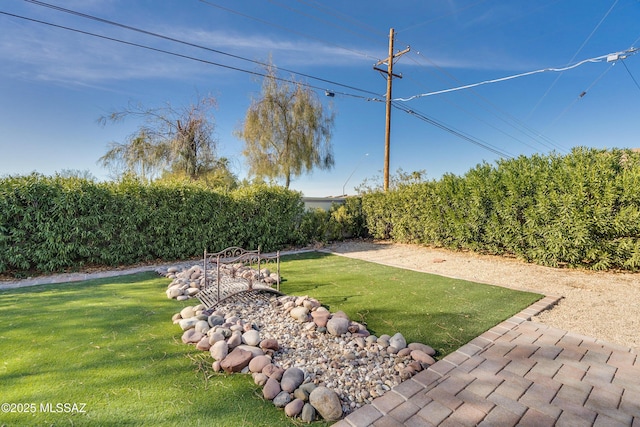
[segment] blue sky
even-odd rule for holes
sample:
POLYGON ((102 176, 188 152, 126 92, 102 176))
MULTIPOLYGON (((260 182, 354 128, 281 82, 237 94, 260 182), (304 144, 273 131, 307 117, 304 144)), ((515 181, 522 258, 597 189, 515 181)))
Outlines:
MULTIPOLYGON (((410 46, 410 52, 397 59, 393 70, 404 77, 393 81, 393 97, 399 107, 392 110, 390 172, 425 170, 428 178, 437 178, 446 173, 462 174, 482 161, 493 163, 502 157, 568 151, 574 146, 605 147, 640 147, 637 127, 640 111, 640 56, 627 51, 627 59, 607 62, 607 54, 626 51, 640 44, 640 0, 411 0, 389 1, 243 0, 48 0, 47 3, 258 62, 272 61, 276 66, 300 73, 293 77, 316 87, 321 101, 335 110, 336 118, 332 142, 336 161, 332 171, 316 171, 293 180, 291 187, 311 197, 351 193, 364 179, 382 175, 384 157, 385 103, 386 80, 372 65, 388 55, 389 28, 396 29, 396 52, 410 46), (503 78, 514 78, 439 94, 431 93, 503 78), (564 72, 529 72, 568 67, 564 72), (423 93, 432 95, 400 101, 423 93), (326 98, 325 89, 336 94, 326 98)), ((247 171, 241 154, 243 142, 232 134, 241 124, 252 98, 259 95, 261 79, 249 73, 262 71, 258 64, 132 31, 22 0, 3 0, 0 7, 0 99, 0 175, 38 172, 49 174, 63 170, 88 170, 99 179, 107 179, 109 172, 96 164, 110 141, 124 141, 139 125, 134 119, 115 125, 100 126, 97 119, 132 102, 155 108, 168 102, 177 107, 188 105, 199 94, 210 94, 219 101, 215 115, 218 155, 230 158, 234 172, 243 179, 247 171), (6 15, 17 15, 225 65, 218 66, 90 36, 6 15)))

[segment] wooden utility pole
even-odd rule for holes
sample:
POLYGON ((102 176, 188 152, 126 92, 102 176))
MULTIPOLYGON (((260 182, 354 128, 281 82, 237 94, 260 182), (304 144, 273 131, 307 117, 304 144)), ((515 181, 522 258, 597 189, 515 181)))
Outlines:
POLYGON ((389 37, 389 55, 387 59, 379 61, 372 67, 376 70, 386 74, 387 81, 386 104, 386 117, 385 142, 384 180, 383 187, 385 193, 388 189, 389 185, 389 168, 390 146, 391 109, 392 91, 392 81, 393 77, 402 78, 402 74, 393 74, 393 68, 394 60, 404 54, 410 51, 410 47, 408 47, 404 50, 395 54, 393 53, 394 49, 394 29, 391 27, 389 37), (377 67, 380 65, 387 63, 387 70, 386 70, 377 67))

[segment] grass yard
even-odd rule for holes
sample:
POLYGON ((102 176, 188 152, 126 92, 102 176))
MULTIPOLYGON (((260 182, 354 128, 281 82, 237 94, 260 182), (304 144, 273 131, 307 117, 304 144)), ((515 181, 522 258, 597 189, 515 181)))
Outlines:
POLYGON ((281 268, 283 277, 287 280, 280 287, 284 293, 294 295, 309 295, 318 299, 333 312, 343 310, 352 320, 364 322, 372 333, 377 335, 401 332, 409 342, 413 341, 428 344, 438 351, 440 357, 445 356, 497 324, 539 300, 542 295, 514 290, 370 263, 325 253, 311 252, 288 257, 281 268))
MULTIPOLYGON (((8 403, 0 414, 0 426, 51 425, 148 426, 270 426, 295 424, 271 404, 261 400, 261 391, 248 375, 212 375, 208 370, 212 361, 208 354, 181 343, 181 330, 170 322, 171 316, 189 303, 178 303, 167 299, 164 292, 169 281, 152 273, 147 273, 101 280, 0 291, 0 403, 8 403)), ((431 345, 443 356, 541 297, 538 295, 403 270, 321 253, 308 253, 287 257, 282 262, 282 274, 286 279, 281 288, 285 293, 314 296, 333 311, 344 310, 353 320, 364 321, 374 334, 402 332, 409 341, 419 341, 431 345)))

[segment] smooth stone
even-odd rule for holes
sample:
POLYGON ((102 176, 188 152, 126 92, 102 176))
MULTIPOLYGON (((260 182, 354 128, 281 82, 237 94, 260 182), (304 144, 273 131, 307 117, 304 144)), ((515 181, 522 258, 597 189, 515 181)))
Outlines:
POLYGON ((184 307, 180 312, 181 316, 183 319, 187 319, 195 316, 195 312, 192 306, 186 306, 188 307, 184 307))
POLYGON ((407 347, 406 339, 404 337, 401 333, 397 333, 389 339, 389 344, 399 350, 401 350, 407 347))
POLYGON ((306 423, 310 423, 314 421, 316 417, 316 411, 314 407, 310 404, 309 403, 305 403, 301 412, 300 417, 301 420, 306 423))
POLYGON ((198 319, 194 317, 190 317, 192 318, 183 318, 183 319, 179 321, 179 325, 183 331, 194 328, 196 323, 198 322, 198 319))
POLYGON ((293 393, 294 398, 306 401, 308 400, 309 392, 306 391, 301 388, 297 388, 293 393))
POLYGON ((264 355, 264 351, 258 347, 246 345, 247 344, 242 344, 235 348, 238 348, 249 352, 252 354, 252 358, 264 355))
POLYGON ((340 336, 346 333, 348 329, 350 321, 346 318, 342 317, 336 317, 335 315, 330 319, 328 321, 326 327, 328 332, 332 335, 336 336, 340 336))
POLYGON ((410 356, 410 355, 413 350, 409 349, 411 348, 406 347, 399 351, 397 354, 398 357, 406 357, 410 356))
POLYGON ((328 321, 330 317, 331 316, 329 312, 320 312, 317 310, 310 313, 313 319, 313 322, 319 327, 326 327, 328 321))
POLYGON ((196 347, 198 350, 205 351, 209 351, 211 346, 211 345, 209 342, 209 337, 204 336, 196 345, 196 347))
POLYGON ((282 391, 280 385, 280 384, 277 380, 273 378, 269 378, 266 382, 263 388, 263 397, 268 400, 272 400, 282 391))
POLYGON ((260 372, 258 372, 253 374, 254 383, 259 386, 261 386, 261 387, 265 385, 268 379, 268 377, 264 374, 260 372))
POLYGON ((261 341, 259 346, 264 350, 269 350, 278 351, 279 347, 278 343, 276 339, 265 339, 261 341))
POLYGON ((267 356, 263 355, 260 355, 255 357, 250 361, 249 366, 250 371, 256 373, 261 373, 265 366, 271 363, 271 359, 267 356))
POLYGON ((328 421, 334 421, 339 420, 342 416, 342 408, 340 400, 336 392, 324 386, 319 386, 310 393, 309 402, 324 419, 328 421))
POLYGON ((269 378, 273 378, 279 381, 284 373, 284 369, 281 368, 271 363, 264 367, 262 372, 268 376, 269 378))
POLYGON ((199 332, 194 329, 188 329, 183 333, 182 338, 182 342, 186 344, 192 343, 194 344, 199 342, 205 335, 200 332, 199 332))
POLYGON ((287 404, 291 402, 291 397, 289 393, 290 392, 282 391, 273 399, 273 403, 276 407, 280 408, 284 408, 287 404))
POLYGON ((208 317, 208 322, 211 327, 222 325, 224 322, 224 318, 221 316, 216 315, 212 315, 208 317))
POLYGON ((334 313, 332 317, 344 318, 348 320, 349 320, 349 318, 346 313, 345 313, 342 311, 338 311, 334 313))
POLYGON ((296 306, 298 307, 293 308, 290 313, 291 317, 292 317, 299 322, 306 322, 308 319, 309 311, 310 310, 305 307, 301 306, 296 306))
POLYGON ((301 385, 304 380, 304 372, 300 369, 296 367, 291 367, 285 371, 280 381, 282 390, 291 393, 295 390, 301 385))
POLYGON ((251 329, 243 334, 242 337, 242 341, 246 344, 252 346, 257 346, 260 342, 260 334, 257 330, 251 329))
POLYGON ((252 353, 248 351, 244 350, 240 348, 235 348, 232 352, 227 355, 221 362, 221 367, 226 373, 238 372, 242 371, 246 367, 247 367, 252 357, 252 353))
POLYGON ((215 332, 209 335, 209 343, 212 345, 216 343, 217 342, 226 340, 223 334, 219 332, 215 332))
POLYGON ((287 404, 284 408, 285 414, 290 417, 294 417, 298 416, 301 412, 303 408, 305 403, 304 400, 296 398, 287 404))
POLYGON ((217 342, 212 345, 210 349, 210 353, 213 359, 217 361, 223 360, 228 354, 229 347, 226 341, 222 340, 217 342))
POLYGON ((428 355, 433 356, 436 354, 436 351, 431 347, 425 344, 419 343, 411 343, 407 346, 412 350, 419 350, 423 352, 428 355))
POLYGON ((307 397, 316 387, 317 389, 317 385, 311 382, 307 383, 305 383, 300 386, 299 389, 303 390, 305 393, 306 391, 307 397))
POLYGON ((423 363, 430 365, 434 364, 435 360, 429 355, 420 350, 412 350, 411 354, 411 358, 418 362, 423 363))
POLYGON ((242 335, 239 333, 232 333, 230 337, 228 338, 227 342, 230 348, 234 348, 242 344, 242 335))
POLYGON ((195 325, 194 329, 199 332, 206 334, 210 328, 210 327, 207 321, 205 320, 199 320, 195 325))

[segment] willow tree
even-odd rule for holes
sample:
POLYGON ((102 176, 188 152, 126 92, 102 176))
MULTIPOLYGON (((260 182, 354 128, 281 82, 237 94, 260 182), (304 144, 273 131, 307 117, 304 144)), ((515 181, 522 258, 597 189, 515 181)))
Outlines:
POLYGON ((237 136, 245 141, 243 152, 249 167, 249 173, 258 178, 278 179, 283 178, 288 189, 293 177, 297 177, 304 173, 310 173, 314 168, 331 169, 335 163, 330 141, 334 122, 334 114, 325 110, 315 93, 298 82, 280 80, 276 75, 276 68, 269 64, 263 83, 260 97, 252 101, 240 130, 236 132, 237 136))
POLYGON ((149 108, 136 104, 131 104, 125 109, 111 113, 98 119, 103 124, 110 122, 119 122, 130 116, 141 119, 142 123, 136 132, 123 143, 112 142, 106 154, 99 159, 99 163, 120 173, 125 172, 149 178, 161 172, 178 174, 194 180, 211 171, 217 165, 215 151, 217 143, 213 136, 214 123, 211 111, 215 106, 215 99, 211 97, 199 97, 195 103, 186 107, 174 108, 170 104, 157 108, 149 108))

